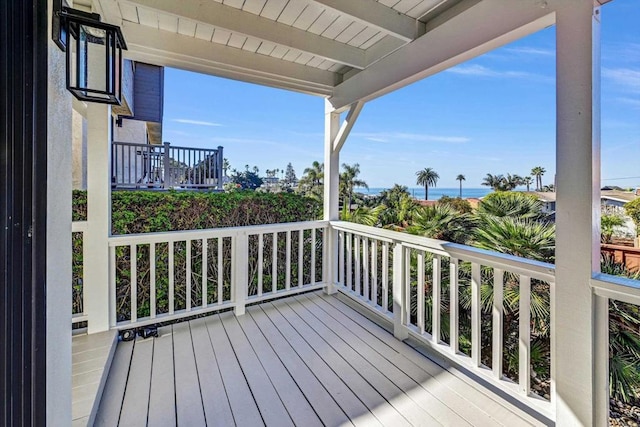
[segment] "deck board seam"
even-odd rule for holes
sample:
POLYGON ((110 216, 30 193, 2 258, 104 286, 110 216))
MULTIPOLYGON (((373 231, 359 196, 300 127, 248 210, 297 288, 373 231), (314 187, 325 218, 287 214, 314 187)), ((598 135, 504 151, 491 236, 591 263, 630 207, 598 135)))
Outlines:
POLYGON ((198 387, 201 404, 202 409, 205 422, 205 425, 208 425, 206 411, 204 410, 205 406, 204 401, 202 394, 202 389, 199 370, 197 361, 196 352, 193 342, 193 337, 191 329, 191 323, 189 320, 188 322, 190 342, 194 359, 194 363, 196 372, 196 376, 198 383, 198 387))
MULTIPOLYGON (((296 299, 296 306, 300 307, 309 314, 304 315, 296 311, 292 304, 287 303, 310 328, 331 348, 337 353, 342 354, 337 348, 321 334, 317 327, 312 326, 307 320, 307 316, 311 316, 326 327, 330 334, 343 343, 352 350, 354 354, 370 366, 373 374, 381 377, 394 387, 397 392, 413 404, 416 408, 425 413, 419 402, 417 402, 407 393, 405 389, 398 384, 364 356, 359 349, 355 347, 330 328, 309 309, 296 299)), ((384 392, 363 375, 359 366, 355 366, 349 361, 343 357, 346 363, 354 369, 362 378, 366 382, 381 395, 385 398, 390 405, 396 409, 409 424, 414 424, 404 413, 401 409, 396 407, 396 404, 385 397, 384 392)), ((412 379, 397 367, 395 368, 403 373, 416 387, 420 387, 418 383, 412 379)), ((371 351, 377 353, 380 357, 384 357, 371 347, 371 351)), ((453 413, 454 411, 443 403, 443 405, 453 413)), ((424 390, 430 395, 439 400, 429 392, 424 390)), ((362 345, 367 345, 364 341, 362 345)), ((427 412, 425 415, 430 416, 427 412)))
MULTIPOLYGON (((401 418, 406 420, 408 424, 411 424, 386 398, 385 396, 381 394, 379 390, 372 385, 361 375, 361 373, 345 360, 343 356, 330 346, 337 357, 341 359, 354 370, 357 375, 367 384, 368 384, 375 393, 379 396, 381 400, 387 403, 401 418)), ((333 367, 325 361, 329 367, 342 381, 363 404, 380 423, 384 425, 385 421, 380 419, 372 410, 376 408, 371 408, 369 404, 362 400, 357 392, 353 390, 352 386, 346 382, 344 380, 341 375, 336 372, 333 367)), ((324 358, 302 333, 300 333, 291 321, 280 311, 278 307, 274 305, 274 306, 283 317, 312 349, 318 356, 324 360, 324 358)), ((323 340, 325 340, 321 337, 319 338, 323 340)))
MULTIPOLYGON (((261 358, 258 355, 253 343, 246 333, 239 321, 238 324, 249 344, 252 350, 258 359, 259 362, 266 375, 283 405, 287 413, 295 426, 295 422, 294 418, 282 397, 271 377, 261 358)), ((307 397, 302 391, 294 376, 287 370, 287 372, 292 380, 296 385, 298 389, 302 395, 309 404, 311 408, 318 418, 319 420, 320 418, 318 414, 313 407, 309 401, 307 397)), ((276 353, 276 358, 277 356, 279 361, 280 359, 276 353)))
POLYGON ((132 344, 132 349, 130 355, 128 364, 127 369, 127 373, 124 390, 123 391, 123 395, 120 404, 120 408, 119 408, 117 424, 119 427, 122 413, 122 410, 124 406, 124 399, 126 395, 126 391, 129 384, 129 380, 131 371, 131 368, 133 357, 135 350, 135 339, 132 344))
POLYGON ((237 426, 237 423, 235 415, 232 409, 231 403, 227 389, 227 385, 225 383, 224 378, 220 369, 220 365, 218 361, 218 356, 216 353, 215 347, 212 340, 211 336, 209 332, 208 325, 207 321, 205 320, 204 324, 208 339, 209 339, 209 343, 211 347, 215 362, 215 367, 217 370, 221 380, 225 398, 226 398, 234 424, 237 426))
MULTIPOLYGON (((323 382, 308 365, 304 358, 300 355, 294 346, 289 342, 285 336, 281 334, 277 327, 264 311, 258 307, 255 309, 262 311, 268 321, 275 327, 277 332, 287 344, 291 350, 323 389, 325 390, 327 394, 336 404, 336 405, 350 422, 352 422, 348 414, 331 393, 323 382)), ((287 371, 294 380, 307 400, 311 405, 313 410, 317 413, 314 406, 299 385, 289 367, 283 362, 280 352, 277 351, 274 343, 268 338, 258 322, 255 320, 252 310, 248 312, 260 332, 265 338, 287 371)), ((320 415, 319 418, 321 420, 320 415)))
MULTIPOLYGON (((267 424, 260 408, 256 399, 255 394, 250 385, 247 378, 243 368, 238 358, 236 350, 232 343, 226 330, 219 314, 216 314, 216 316, 221 325, 224 332, 226 336, 239 368, 242 373, 243 377, 248 388, 250 392, 256 408, 259 414, 264 425, 266 426, 267 424)), ((223 381, 224 384, 224 378, 223 381)))
MULTIPOLYGON (((356 310, 346 304, 338 298, 320 296, 320 298, 362 328, 366 330, 376 339, 383 342, 382 340, 372 333, 364 326, 350 315, 348 312, 355 312, 358 319, 362 318, 376 326, 375 322, 356 310)), ((489 413, 461 394, 454 388, 444 383, 435 377, 424 368, 401 352, 398 351, 391 347, 398 354, 407 361, 421 370, 448 389, 452 393, 458 396, 459 398, 468 402, 492 420, 501 425, 505 425, 503 421, 489 413)), ((506 406, 501 402, 495 399, 494 396, 480 390, 465 382, 464 383, 470 388, 481 394, 487 399, 511 413, 522 421, 532 425, 518 413, 513 413, 514 409, 506 406)), ((414 352, 428 363, 432 363, 458 380, 462 381, 446 367, 422 353, 409 344, 403 342, 407 349, 414 352)), ((385 333, 389 333, 382 328, 385 333)))

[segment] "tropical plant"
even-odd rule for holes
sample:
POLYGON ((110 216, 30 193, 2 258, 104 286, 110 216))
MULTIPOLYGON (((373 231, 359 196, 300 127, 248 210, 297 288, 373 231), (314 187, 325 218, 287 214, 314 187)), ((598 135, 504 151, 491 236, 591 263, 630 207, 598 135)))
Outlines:
POLYGON ((378 224, 380 215, 387 206, 379 205, 373 208, 361 206, 352 211, 348 209, 344 204, 340 216, 340 220, 371 226, 375 226, 378 224))
POLYGON ((342 165, 343 171, 340 175, 340 180, 339 187, 340 193, 343 198, 343 203, 350 209, 354 191, 354 188, 359 187, 369 188, 366 182, 358 178, 360 171, 360 167, 358 163, 351 165, 345 163, 342 165))
POLYGON ((482 185, 491 187, 495 191, 510 191, 514 189, 518 186, 524 184, 523 178, 516 174, 512 175, 508 173, 506 176, 501 174, 495 175, 488 173, 483 180, 482 185))
POLYGON ((438 200, 438 204, 444 204, 450 206, 460 213, 470 214, 473 210, 470 202, 464 199, 460 198, 454 198, 447 196, 443 196, 438 200))
POLYGON ((460 174, 455 179, 459 181, 459 197, 462 198, 462 181, 465 181, 466 179, 466 177, 464 175, 460 174))
POLYGON ((465 243, 468 238, 470 230, 472 226, 472 221, 469 215, 460 213, 449 205, 443 204, 435 204, 437 205, 420 207, 415 210, 412 223, 407 229, 408 233, 436 239, 459 243, 465 243))
POLYGON ((382 204, 386 206, 385 210, 380 214, 380 222, 383 227, 395 229, 404 229, 411 220, 413 212, 417 205, 414 199, 410 195, 406 186, 402 186, 398 184, 394 184, 394 186, 390 189, 382 191, 377 201, 378 204, 382 204))
POLYGON ((435 187, 439 178, 439 174, 431 168, 426 168, 422 170, 417 172, 416 173, 417 179, 416 181, 417 185, 421 185, 425 187, 425 200, 428 200, 428 190, 429 186, 435 187))
POLYGON ((530 186, 533 182, 533 178, 531 176, 527 176, 522 179, 523 186, 524 185, 526 185, 527 191, 528 193, 530 190, 530 186))
POLYGON ((531 176, 535 177, 536 181, 536 190, 541 191, 543 187, 542 181, 542 177, 546 172, 545 168, 544 168, 540 166, 537 166, 531 169, 531 176))
POLYGON ((488 195, 482 199, 477 209, 477 215, 482 216, 513 217, 536 220, 543 219, 545 216, 542 211, 542 203, 538 198, 533 195, 520 192, 496 192, 488 195))
POLYGON ((235 184, 240 185, 242 189, 252 189, 254 190, 259 187, 263 184, 263 180, 258 176, 256 172, 247 170, 243 172, 234 171, 234 172, 230 178, 231 183, 235 184))
POLYGON ((299 184, 303 186, 307 186, 311 188, 322 185, 324 174, 324 164, 314 160, 311 167, 304 169, 303 176, 300 180, 299 184))
POLYGON ((624 205, 625 212, 633 221, 636 227, 636 231, 640 236, 640 198, 638 198, 624 205))
POLYGON ((601 242, 606 244, 607 243, 611 243, 613 235, 614 235, 617 229, 625 225, 625 221, 621 216, 613 214, 604 214, 601 218, 601 242))
POLYGON ((484 249, 490 250, 539 261, 553 262, 555 255, 555 225, 550 223, 536 221, 529 218, 516 218, 509 216, 500 217, 489 215, 484 215, 479 218, 480 224, 474 231, 474 246, 484 249))
POLYGON ((231 168, 229 160, 226 158, 223 159, 223 164, 222 166, 225 178, 227 175, 227 171, 231 168))

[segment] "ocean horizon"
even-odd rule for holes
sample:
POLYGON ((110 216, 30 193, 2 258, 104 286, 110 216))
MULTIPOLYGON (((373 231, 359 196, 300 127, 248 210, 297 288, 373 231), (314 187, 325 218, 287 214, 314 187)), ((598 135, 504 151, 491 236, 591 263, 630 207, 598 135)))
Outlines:
MULTIPOLYGON (((430 187, 428 193, 428 200, 437 200, 444 196, 453 197, 459 197, 460 193, 460 188, 446 188, 430 187)), ((462 198, 481 198, 493 192, 493 190, 489 188, 462 188, 462 198)), ((365 195, 374 196, 378 196, 381 192, 390 188, 377 187, 373 187, 368 190, 363 188, 355 190, 357 192, 365 195)), ((424 200, 425 194, 425 188, 409 188, 408 190, 411 196, 417 199, 424 200)))

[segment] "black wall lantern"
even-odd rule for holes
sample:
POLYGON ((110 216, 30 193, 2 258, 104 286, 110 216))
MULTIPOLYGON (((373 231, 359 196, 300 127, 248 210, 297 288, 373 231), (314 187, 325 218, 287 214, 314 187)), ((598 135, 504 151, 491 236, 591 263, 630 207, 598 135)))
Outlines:
POLYGON ((120 105, 122 92, 121 78, 122 74, 122 51, 127 49, 120 27, 101 22, 100 15, 72 9, 62 5, 62 0, 54 0, 53 27, 53 40, 66 54, 66 87, 78 99, 84 101, 120 105))

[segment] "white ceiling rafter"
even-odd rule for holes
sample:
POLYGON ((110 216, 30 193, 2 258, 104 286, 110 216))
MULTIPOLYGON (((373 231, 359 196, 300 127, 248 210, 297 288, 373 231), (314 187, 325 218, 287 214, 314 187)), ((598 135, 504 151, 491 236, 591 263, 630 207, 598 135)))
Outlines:
POLYGON ((374 0, 311 0, 334 10, 342 14, 347 15, 367 26, 376 28, 402 40, 406 42, 410 42, 424 33, 424 25, 419 21, 392 9, 374 0))
POLYGON ((359 69, 364 69, 366 65, 366 58, 365 51, 330 39, 241 10, 236 8, 212 1, 203 1, 147 0, 137 0, 130 2, 123 2, 200 22, 235 33, 299 50, 315 56, 319 56, 328 60, 359 69))
POLYGON ((289 89, 321 96, 328 96, 341 77, 334 73, 271 57, 208 42, 200 39, 164 31, 123 21, 122 27, 129 49, 125 52, 127 58, 135 60, 246 81, 289 89))

